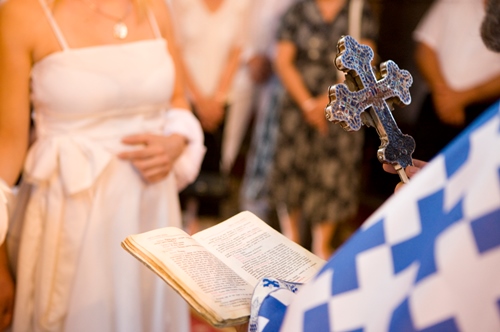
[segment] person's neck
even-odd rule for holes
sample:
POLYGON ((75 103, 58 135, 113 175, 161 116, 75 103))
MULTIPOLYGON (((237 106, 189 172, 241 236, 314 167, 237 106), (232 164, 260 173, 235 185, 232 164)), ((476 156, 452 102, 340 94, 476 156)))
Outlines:
POLYGON ((324 20, 324 21, 329 22, 333 21, 337 16, 340 11, 343 7, 345 3, 345 0, 315 0, 321 14, 324 20))

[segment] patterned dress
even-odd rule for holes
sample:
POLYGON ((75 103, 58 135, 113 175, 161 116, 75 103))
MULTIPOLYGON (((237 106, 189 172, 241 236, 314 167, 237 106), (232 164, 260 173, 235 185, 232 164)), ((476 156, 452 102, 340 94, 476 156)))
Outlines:
MULTIPOLYGON (((339 125, 329 124, 327 136, 322 135, 305 121, 301 110, 287 93, 281 106, 278 138, 273 171, 271 177, 271 195, 275 203, 285 203, 288 209, 300 208, 304 222, 313 223, 325 221, 339 222, 347 219, 356 214, 358 208, 363 142, 363 132, 345 132, 339 125)), ((303 0, 292 6, 283 17, 278 33, 278 40, 294 42, 296 49, 295 64, 311 94, 317 96, 326 93, 330 85, 336 84, 337 71, 333 63, 337 52, 337 43, 341 36, 347 34, 349 2, 344 7, 332 22, 325 22, 314 0, 303 0)), ((363 14, 361 36, 375 41, 377 34, 377 25, 369 7, 365 4, 363 14)))

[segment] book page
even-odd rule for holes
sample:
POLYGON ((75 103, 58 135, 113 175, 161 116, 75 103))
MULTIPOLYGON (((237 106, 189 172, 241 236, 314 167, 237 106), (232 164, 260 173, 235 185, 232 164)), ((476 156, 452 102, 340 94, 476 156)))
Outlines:
POLYGON ((174 227, 169 227, 131 236, 135 243, 135 247, 150 252, 158 263, 164 266, 171 277, 194 297, 199 297, 199 300, 207 304, 224 319, 233 319, 249 315, 250 309, 250 301, 253 291, 253 287, 247 283, 233 271, 182 230, 174 227))
POLYGON ((195 239, 237 272, 241 277, 254 286, 262 277, 271 277, 294 282, 307 282, 324 265, 325 261, 310 252, 282 235, 252 213, 244 211, 225 221, 193 235, 195 239))

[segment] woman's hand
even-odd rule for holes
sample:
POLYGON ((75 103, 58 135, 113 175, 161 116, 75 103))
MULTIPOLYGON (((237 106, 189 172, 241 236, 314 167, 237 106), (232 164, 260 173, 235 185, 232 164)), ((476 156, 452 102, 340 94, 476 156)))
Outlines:
POLYGON ((436 110, 436 112, 439 118, 443 123, 454 126, 463 126, 465 123, 465 108, 466 104, 462 97, 463 94, 452 90, 447 88, 443 88, 433 92, 433 100, 436 110))
POLYGON ((138 134, 125 137, 122 140, 123 143, 129 145, 137 145, 143 147, 136 150, 119 153, 118 158, 125 160, 129 160, 132 164, 139 172, 145 181, 149 183, 155 183, 165 178, 173 168, 175 161, 182 153, 187 144, 185 137, 178 134, 173 134, 168 136, 149 134, 138 134))
POLYGON ((326 134, 328 129, 328 121, 325 116, 325 108, 328 102, 321 96, 320 97, 312 98, 306 101, 302 107, 303 112, 305 120, 322 134, 326 134))
POLYGON ((254 83, 259 84, 266 82, 272 74, 273 71, 271 62, 267 56, 263 54, 259 54, 254 56, 250 59, 247 64, 249 72, 251 78, 254 83))
MULTIPOLYGON (((416 174, 428 163, 417 159, 413 159, 413 165, 410 165, 405 168, 405 172, 408 177, 409 178, 413 177, 416 174)), ((389 164, 383 164, 383 169, 387 172, 393 174, 397 174, 396 170, 394 169, 393 165, 389 164)), ((395 188, 395 192, 401 188, 404 184, 403 182, 399 182, 396 186, 395 188)))
POLYGON ((225 113, 224 103, 220 101, 215 98, 201 98, 195 101, 194 110, 198 117, 201 125, 204 131, 211 133, 215 132, 220 125, 223 121, 225 113))

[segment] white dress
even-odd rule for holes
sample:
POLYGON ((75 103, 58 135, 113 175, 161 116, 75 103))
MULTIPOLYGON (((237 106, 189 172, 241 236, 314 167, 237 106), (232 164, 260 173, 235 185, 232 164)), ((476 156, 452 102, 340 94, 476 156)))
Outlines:
MULTIPOLYGON (((218 9, 214 11, 209 10, 204 0, 171 0, 175 29, 180 50, 188 71, 197 86, 204 95, 210 96, 215 93, 233 46, 243 46, 246 33, 251 0, 224 0, 218 9)), ((242 71, 245 67, 240 67, 239 72, 235 74, 228 96, 230 106, 226 115, 223 137, 221 168, 223 172, 229 172, 236 158, 249 123, 251 114, 246 106, 251 103, 251 97, 248 93, 251 87, 251 83, 242 71)))
POLYGON ((176 181, 173 175, 154 185, 145 184, 130 163, 117 158, 115 154, 130 148, 119 142, 126 135, 146 132, 162 134, 174 82, 174 66, 166 47, 166 41, 160 37, 156 21, 149 21, 158 38, 119 45, 100 46, 70 49, 49 11, 45 11, 62 46, 63 50, 48 56, 35 64, 32 71, 32 102, 34 107, 37 135, 37 140, 30 150, 25 164, 24 179, 33 186, 22 228, 17 269, 17 288, 13 331, 93 331, 100 332, 121 331, 167 331, 178 332, 189 331, 189 315, 186 303, 159 278, 124 250, 120 245, 127 235, 167 226, 182 226, 176 181))

